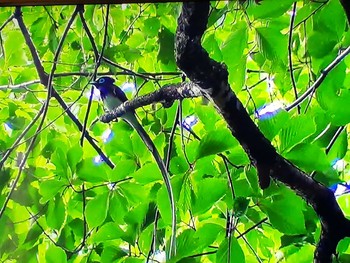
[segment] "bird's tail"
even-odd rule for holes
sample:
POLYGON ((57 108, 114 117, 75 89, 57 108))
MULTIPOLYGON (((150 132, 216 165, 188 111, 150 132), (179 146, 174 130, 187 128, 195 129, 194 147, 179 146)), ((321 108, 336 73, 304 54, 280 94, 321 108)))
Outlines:
POLYGON ((169 175, 165 166, 164 162, 154 144, 152 140, 139 122, 134 114, 127 116, 123 116, 125 121, 134 128, 137 132, 146 146, 151 152, 161 172, 168 193, 171 209, 171 213, 172 219, 170 243, 169 252, 169 258, 175 256, 176 252, 176 209, 174 197, 169 175))

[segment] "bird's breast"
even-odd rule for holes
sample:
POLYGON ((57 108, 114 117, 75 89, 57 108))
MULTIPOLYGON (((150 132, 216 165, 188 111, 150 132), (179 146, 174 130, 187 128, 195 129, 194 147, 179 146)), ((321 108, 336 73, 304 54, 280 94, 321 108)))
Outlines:
POLYGON ((122 104, 121 100, 120 100, 117 98, 113 96, 106 96, 104 99, 104 104, 109 111, 110 111, 116 108, 120 105, 122 104))

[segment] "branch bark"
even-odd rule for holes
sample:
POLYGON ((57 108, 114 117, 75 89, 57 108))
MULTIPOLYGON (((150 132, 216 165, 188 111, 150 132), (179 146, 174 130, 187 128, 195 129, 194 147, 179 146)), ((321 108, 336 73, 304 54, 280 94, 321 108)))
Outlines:
POLYGON ((273 146, 263 135, 250 118, 242 104, 231 89, 228 83, 228 73, 225 65, 212 60, 201 45, 201 39, 207 25, 209 8, 209 2, 183 3, 182 11, 179 17, 175 43, 177 64, 186 74, 191 81, 199 86, 203 93, 207 95, 213 102, 219 113, 221 113, 233 135, 240 143, 249 156, 252 162, 257 167, 261 188, 269 186, 269 176, 287 185, 308 202, 313 207, 320 219, 322 230, 320 239, 315 252, 315 262, 331 262, 331 258, 339 241, 343 238, 350 235, 350 221, 345 218, 331 190, 315 181, 277 153, 273 146))
POLYGON ((107 123, 119 117, 128 111, 135 110, 137 108, 159 102, 163 104, 164 107, 170 107, 175 100, 181 100, 185 98, 192 98, 201 96, 202 94, 198 86, 193 83, 183 83, 177 84, 165 85, 160 89, 152 93, 142 96, 136 98, 132 100, 128 100, 118 107, 112 111, 108 112, 101 116, 100 121, 107 123))

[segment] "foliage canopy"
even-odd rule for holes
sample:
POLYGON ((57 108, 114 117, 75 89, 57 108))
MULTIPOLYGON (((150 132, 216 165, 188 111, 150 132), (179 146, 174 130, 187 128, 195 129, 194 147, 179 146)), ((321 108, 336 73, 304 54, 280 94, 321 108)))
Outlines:
MULTIPOLYGON (((169 239, 171 222, 169 201, 159 171, 146 147, 136 133, 124 122, 113 122, 108 125, 95 120, 104 113, 103 106, 91 91, 89 83, 94 74, 114 76, 130 98, 150 93, 165 85, 182 82, 182 74, 177 68, 174 55, 174 38, 181 5, 177 3, 152 3, 104 6, 84 6, 85 10, 70 6, 0 8, 0 120, 0 149, 1 153, 0 190, 0 260, 12 262, 144 262, 149 255, 156 257, 162 254, 169 239), (85 140, 81 146, 81 133, 76 123, 85 121, 91 140, 85 140), (111 161, 109 166, 101 156, 101 151, 111 161), (47 105, 48 94, 54 96, 47 105), (105 22, 108 13, 107 38, 105 22), (36 61, 31 46, 39 57, 36 61), (45 87, 42 72, 47 78, 45 87), (104 55, 99 57, 95 49, 104 55)), ((227 65, 231 87, 265 136, 273 143, 279 153, 326 186, 349 181, 347 164, 350 160, 346 125, 350 122, 349 91, 350 78, 347 73, 350 38, 345 14, 338 0, 324 2, 287 0, 283 1, 265 0, 259 4, 222 1, 212 3, 207 30, 203 38, 203 45, 212 58, 227 65), (293 102, 305 92, 311 94, 299 104, 293 102), (331 64, 340 53, 344 54, 336 68, 331 64)), ((173 262, 227 262, 228 257, 234 262, 311 262, 320 231, 320 224, 314 211, 290 189, 276 182, 263 192, 259 187, 256 171, 245 152, 227 128, 221 117, 206 99, 194 98, 178 102, 167 108, 157 104, 138 109, 137 114, 162 155, 170 160, 169 168, 177 203, 177 255, 173 262), (196 121, 177 126, 190 118, 196 121)), ((349 239, 345 239, 338 246, 339 260, 349 259, 349 239)), ((346 196, 340 196, 338 201, 345 215, 350 215, 350 209, 346 196)))

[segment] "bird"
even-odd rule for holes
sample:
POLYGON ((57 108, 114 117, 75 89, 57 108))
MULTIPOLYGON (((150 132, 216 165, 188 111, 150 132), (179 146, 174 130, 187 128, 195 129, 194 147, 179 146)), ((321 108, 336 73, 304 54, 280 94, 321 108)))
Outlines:
MULTIPOLYGON (((128 111, 119 117, 127 122, 139 135, 146 146, 152 154, 160 170, 167 190, 171 208, 172 225, 171 228, 172 230, 170 240, 169 253, 169 257, 175 256, 176 252, 176 208, 175 204, 173 191, 172 186, 170 181, 170 177, 165 166, 164 162, 159 153, 152 140, 138 120, 136 114, 134 110, 128 111)), ((124 92, 118 86, 114 84, 116 82, 112 77, 104 76, 97 79, 96 81, 90 82, 93 85, 98 89, 100 93, 100 97, 108 111, 111 111, 119 106, 123 103, 128 100, 124 92)))

